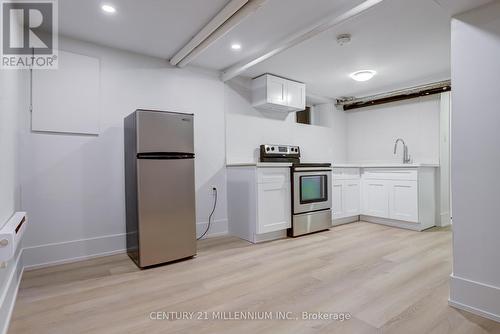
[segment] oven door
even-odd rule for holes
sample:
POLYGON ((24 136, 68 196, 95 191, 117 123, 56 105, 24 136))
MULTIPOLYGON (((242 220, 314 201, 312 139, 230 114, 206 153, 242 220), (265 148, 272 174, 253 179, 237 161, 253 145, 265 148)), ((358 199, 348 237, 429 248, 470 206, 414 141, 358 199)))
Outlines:
POLYGON ((330 191, 332 184, 331 178, 332 174, 331 168, 305 167, 298 167, 294 169, 293 176, 293 213, 296 214, 314 211, 330 209, 332 201, 330 191))

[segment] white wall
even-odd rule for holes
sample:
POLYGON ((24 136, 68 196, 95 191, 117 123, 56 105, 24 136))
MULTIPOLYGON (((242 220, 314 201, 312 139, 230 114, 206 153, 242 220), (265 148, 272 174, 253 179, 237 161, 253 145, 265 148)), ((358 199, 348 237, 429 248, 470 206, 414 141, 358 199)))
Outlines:
POLYGON ((394 141, 399 137, 404 139, 409 148, 409 152, 413 158, 414 162, 425 163, 439 163, 439 134, 440 100, 439 94, 427 97, 408 100, 382 105, 347 111, 347 159, 351 162, 402 162, 402 146, 399 144, 397 155, 393 154, 394 141))
MULTIPOLYGON (((26 71, 16 70, 0 70, 0 229, 19 208, 18 149, 18 121, 20 113, 28 111, 27 96, 27 75, 26 71)), ((20 259, 17 255, 16 258, 8 262, 5 268, 0 268, 0 333, 3 333, 6 328, 12 307, 14 302, 17 285, 20 278, 20 271, 23 265, 20 259)))
POLYGON ((453 85, 452 98, 452 179, 453 223, 453 247, 454 259, 451 283, 450 304, 500 321, 500 225, 499 220, 500 180, 497 176, 500 163, 500 133, 499 90, 498 75, 500 71, 500 2, 495 3, 472 11, 452 20, 452 81, 453 85))
POLYGON ((440 164, 438 180, 438 187, 440 192, 439 203, 439 209, 437 220, 440 226, 446 226, 451 224, 451 202, 450 198, 451 188, 450 162, 451 156, 451 138, 450 134, 451 130, 451 95, 450 91, 445 93, 441 94, 440 121, 440 132, 439 136, 440 146, 440 164))
POLYGON ((251 106, 250 80, 234 79, 225 84, 226 135, 227 163, 233 163, 258 162, 258 149, 261 144, 279 144, 300 145, 302 152, 301 160, 305 162, 346 162, 346 146, 345 115, 343 111, 333 110, 331 104, 318 105, 315 109, 325 126, 307 125, 295 123, 295 113, 262 112, 251 106))
POLYGON ((23 71, 11 70, 0 70, 0 168, 0 229, 12 215, 16 209, 16 202, 18 190, 17 155, 18 131, 18 116, 21 111, 20 100, 20 85, 23 74, 23 71))
POLYGON ((138 108, 145 108, 195 113, 195 134, 197 213, 198 230, 201 235, 212 206, 213 198, 209 191, 211 184, 219 188, 219 201, 211 233, 225 232, 227 228, 224 122, 224 86, 216 74, 200 70, 171 68, 166 60, 147 57, 65 38, 60 38, 59 45, 62 50, 100 58, 100 92, 101 132, 99 136, 74 135, 30 132, 30 121, 28 116, 22 122, 22 193, 23 209, 29 212, 31 225, 27 232, 25 258, 27 266, 119 251, 124 249, 125 218, 123 160, 123 118, 138 108))

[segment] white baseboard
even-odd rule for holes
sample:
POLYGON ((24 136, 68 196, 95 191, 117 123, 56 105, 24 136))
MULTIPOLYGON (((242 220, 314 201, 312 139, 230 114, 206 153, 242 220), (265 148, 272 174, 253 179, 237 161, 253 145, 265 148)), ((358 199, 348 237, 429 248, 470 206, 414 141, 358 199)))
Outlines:
POLYGON ((255 234, 254 237, 253 243, 258 243, 287 238, 287 230, 280 230, 278 231, 270 232, 262 234, 255 234))
POLYGON ((449 305, 489 319, 500 322, 500 288, 495 286, 489 285, 459 277, 458 277, 453 274, 450 277, 450 292, 449 305))
POLYGON ((390 219, 376 217, 364 215, 360 215, 360 220, 372 223, 390 226, 417 231, 422 231, 428 228, 433 227, 431 226, 422 226, 421 224, 402 221, 390 219))
POLYGON ((332 227, 342 225, 357 222, 361 221, 360 220, 360 216, 358 215, 354 216, 341 218, 337 218, 332 220, 332 227))
MULTIPOLYGON (((219 219, 221 220, 216 220, 212 221, 211 225, 209 230, 203 239, 210 237, 214 237, 226 235, 228 234, 228 220, 226 219, 219 219)), ((198 237, 202 235, 205 231, 208 225, 208 222, 197 222, 196 227, 196 232, 198 237)))
POLYGON ((451 225, 451 217, 449 212, 442 212, 440 216, 440 220, 439 225, 441 227, 443 227, 451 225))
POLYGON ((93 238, 41 245, 32 247, 25 247, 23 251, 23 261, 26 270, 30 270, 45 267, 61 264, 75 262, 97 257, 117 254, 126 252, 126 233, 118 234, 93 238))
MULTIPOLYGON (((25 247, 23 253, 24 269, 31 270, 61 264, 81 261, 93 258, 117 254, 126 252, 126 233, 110 235, 92 238, 76 240, 30 247, 25 247)), ((205 237, 213 237, 227 234, 227 219, 217 220, 212 222, 210 229, 205 237)), ((196 224, 197 236, 201 235, 207 227, 208 223, 201 222, 196 224)))
POLYGON ((7 264, 7 267, 0 270, 7 270, 6 283, 0 293, 0 334, 7 334, 8 329, 14 308, 23 272, 23 251, 20 250, 15 260, 7 264))

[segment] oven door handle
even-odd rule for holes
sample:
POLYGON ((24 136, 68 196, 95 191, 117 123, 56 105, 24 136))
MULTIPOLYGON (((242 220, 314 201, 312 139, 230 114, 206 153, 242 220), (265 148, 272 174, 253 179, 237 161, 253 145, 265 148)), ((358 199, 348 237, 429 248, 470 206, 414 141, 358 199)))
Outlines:
POLYGON ((321 167, 323 168, 313 167, 297 167, 293 170, 297 172, 306 171, 323 172, 327 172, 332 171, 332 168, 327 168, 321 167))

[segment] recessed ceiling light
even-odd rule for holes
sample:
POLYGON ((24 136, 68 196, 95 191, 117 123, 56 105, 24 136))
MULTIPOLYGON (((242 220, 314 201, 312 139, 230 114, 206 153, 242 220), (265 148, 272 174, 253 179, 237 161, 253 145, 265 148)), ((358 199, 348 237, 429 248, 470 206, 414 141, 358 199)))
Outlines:
POLYGON ((242 47, 241 44, 237 43, 233 43, 231 46, 231 49, 234 50, 241 50, 242 47))
POLYGON ((373 78, 373 76, 378 72, 371 70, 360 70, 350 74, 350 77, 355 80, 358 81, 362 82, 363 81, 367 81, 373 78))
POLYGON ((105 12, 110 14, 114 14, 116 11, 115 7, 112 6, 108 4, 103 4, 101 7, 101 9, 105 12))

